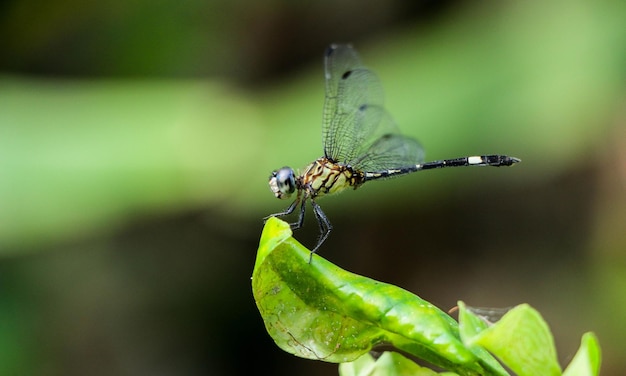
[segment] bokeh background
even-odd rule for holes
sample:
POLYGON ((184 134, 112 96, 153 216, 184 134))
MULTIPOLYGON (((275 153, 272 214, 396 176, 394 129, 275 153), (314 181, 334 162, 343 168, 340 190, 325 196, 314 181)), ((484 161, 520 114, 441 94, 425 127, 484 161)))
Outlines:
MULTIPOLYGON (((337 365, 298 359, 279 350, 268 336, 252 299, 250 280, 263 217, 289 205, 274 199, 267 186, 269 172, 284 165, 300 168, 321 155, 320 129, 323 100, 322 51, 331 42, 352 42, 361 53, 365 63, 379 74, 386 92, 386 105, 404 132, 421 140, 429 160, 485 153, 501 153, 520 157, 524 162, 510 169, 474 168, 431 171, 366 186, 319 202, 336 228, 320 253, 348 270, 401 286, 447 310, 462 299, 472 306, 504 307, 526 302, 541 311, 554 333, 560 361, 565 366, 574 354, 584 331, 595 331, 603 348, 603 375, 624 375, 626 288, 626 3, 622 1, 347 1, 287 2, 133 0, 103 2, 10 0, 0 4, 0 375, 228 375, 258 373, 281 375, 337 374, 337 365)), ((311 247, 318 226, 307 216, 308 225, 295 236, 311 247)))

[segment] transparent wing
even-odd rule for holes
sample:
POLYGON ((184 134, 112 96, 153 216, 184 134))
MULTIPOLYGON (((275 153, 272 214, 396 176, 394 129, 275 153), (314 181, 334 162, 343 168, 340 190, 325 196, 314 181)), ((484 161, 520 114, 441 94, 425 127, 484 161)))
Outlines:
POLYGON ((325 66, 326 94, 323 117, 323 140, 325 156, 335 161, 345 163, 363 171, 377 171, 405 167, 423 162, 423 150, 417 141, 401 135, 399 130, 392 118, 383 108, 383 91, 377 76, 362 65, 357 53, 350 45, 331 45, 326 51, 325 66))
POLYGON ((355 157, 359 145, 368 139, 376 125, 371 122, 363 123, 359 109, 363 106, 375 105, 382 106, 383 102, 383 92, 379 80, 375 74, 363 66, 357 53, 350 45, 332 45, 326 50, 325 61, 325 69, 326 93, 323 117, 323 130, 322 134, 325 156, 337 161, 345 162, 355 157))
POLYGON ((376 106, 363 107, 359 112, 360 116, 359 124, 365 124, 367 128, 373 130, 370 134, 370 139, 360 144, 355 150, 355 156, 351 159, 345 162, 358 170, 368 172, 382 171, 390 169, 395 169, 412 166, 422 163, 424 159, 424 153, 421 144, 416 140, 401 134, 391 116, 382 107, 376 106), (377 125, 375 126, 370 125, 369 123, 377 125))

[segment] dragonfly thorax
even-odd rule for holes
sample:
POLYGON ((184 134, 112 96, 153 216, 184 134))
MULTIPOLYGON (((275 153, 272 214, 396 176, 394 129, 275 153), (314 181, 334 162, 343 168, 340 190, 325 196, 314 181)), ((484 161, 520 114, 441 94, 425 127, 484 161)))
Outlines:
POLYGON ((323 156, 315 161, 307 167, 301 177, 298 178, 300 185, 305 188, 310 196, 315 197, 338 192, 348 188, 357 189, 364 181, 364 177, 363 173, 347 165, 335 162, 323 156))
POLYGON ((296 189, 296 183, 294 170, 288 167, 284 167, 278 170, 273 171, 270 177, 269 184, 270 188, 276 197, 280 199, 285 199, 290 197, 292 193, 294 193, 296 189))

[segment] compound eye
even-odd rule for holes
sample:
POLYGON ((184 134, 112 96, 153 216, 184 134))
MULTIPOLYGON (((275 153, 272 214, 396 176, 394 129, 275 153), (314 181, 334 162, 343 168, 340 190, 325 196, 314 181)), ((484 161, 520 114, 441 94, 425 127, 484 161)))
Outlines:
POLYGON ((296 187, 294 171, 288 167, 284 167, 276 171, 272 172, 269 182, 270 188, 277 198, 282 199, 288 198, 291 194, 295 192, 296 187))

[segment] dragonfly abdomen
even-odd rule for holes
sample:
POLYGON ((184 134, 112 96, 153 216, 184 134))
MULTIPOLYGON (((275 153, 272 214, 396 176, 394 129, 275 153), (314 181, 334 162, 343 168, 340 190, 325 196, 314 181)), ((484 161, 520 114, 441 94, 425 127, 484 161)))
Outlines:
POLYGON ((372 172, 365 172, 364 176, 365 180, 372 180, 389 178, 423 170, 453 167, 480 166, 491 166, 495 167, 510 166, 521 161, 518 158, 501 155, 485 155, 483 156, 474 156, 434 161, 426 163, 405 167, 372 172))

